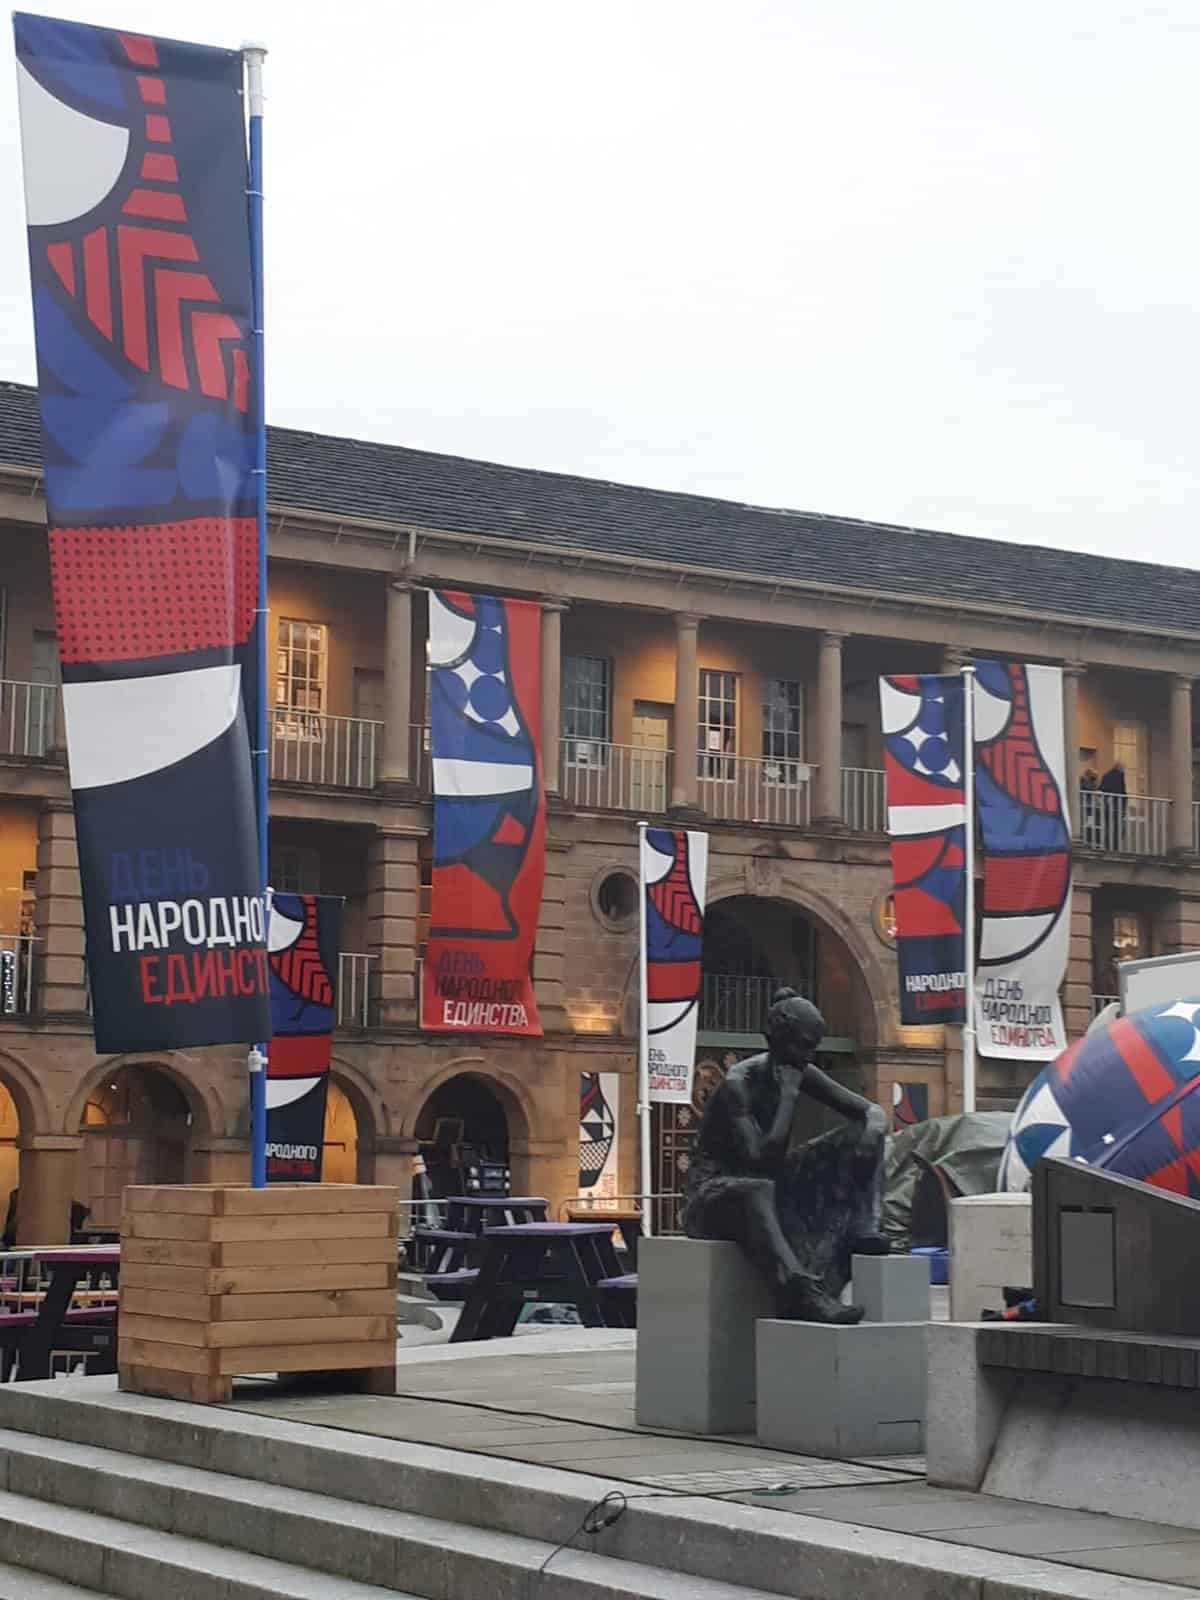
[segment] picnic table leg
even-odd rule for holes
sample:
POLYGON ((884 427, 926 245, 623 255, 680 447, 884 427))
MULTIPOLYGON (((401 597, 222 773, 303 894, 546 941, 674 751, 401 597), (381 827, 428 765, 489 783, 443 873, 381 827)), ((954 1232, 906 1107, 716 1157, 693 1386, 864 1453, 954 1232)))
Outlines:
POLYGON ((599 1298, 584 1266, 579 1247, 585 1241, 566 1241, 560 1252, 565 1258, 565 1280, 582 1321, 587 1327, 604 1327, 606 1323, 599 1298))
POLYGON ((505 1253, 494 1245, 485 1251, 479 1274, 464 1303, 463 1310, 452 1334, 450 1342, 467 1342, 490 1336, 480 1330, 499 1276, 500 1267, 505 1253))
POLYGON ((61 1327, 79 1279, 80 1272, 70 1270, 65 1264, 51 1273, 51 1281, 39 1308, 37 1321, 21 1341, 18 1351, 18 1376, 20 1381, 30 1381, 49 1378, 50 1374, 50 1359, 53 1339, 61 1327))

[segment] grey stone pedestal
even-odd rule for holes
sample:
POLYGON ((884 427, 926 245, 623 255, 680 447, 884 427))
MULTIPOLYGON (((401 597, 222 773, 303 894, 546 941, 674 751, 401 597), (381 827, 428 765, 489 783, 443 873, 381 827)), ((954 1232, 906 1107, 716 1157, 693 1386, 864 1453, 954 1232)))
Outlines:
POLYGON ((734 1244, 676 1238, 648 1238, 639 1244, 638 1325, 636 1377, 636 1416, 639 1424, 699 1433, 753 1432, 755 1407, 756 1322, 775 1310, 771 1295, 740 1248, 734 1244))
POLYGON ((923 1449, 927 1374, 927 1323, 864 1323, 849 1327, 765 1319, 757 1325, 757 1435, 762 1444, 799 1453, 836 1458, 912 1454, 923 1449))
POLYGON ((931 1316, 931 1295, 928 1259, 918 1256, 854 1256, 852 1260, 852 1278, 851 1299, 864 1307, 865 1320, 872 1323, 929 1321, 931 1316))

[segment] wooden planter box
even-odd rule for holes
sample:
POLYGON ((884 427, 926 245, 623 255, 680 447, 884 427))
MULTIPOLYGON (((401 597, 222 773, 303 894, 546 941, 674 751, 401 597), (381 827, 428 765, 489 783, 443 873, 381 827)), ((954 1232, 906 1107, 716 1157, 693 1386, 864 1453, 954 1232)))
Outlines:
POLYGON ((370 1391, 395 1393, 398 1189, 378 1186, 271 1185, 264 1189, 225 1185, 128 1187, 123 1194, 118 1358, 120 1389, 183 1400, 216 1403, 230 1400, 234 1375, 354 1370, 370 1391))

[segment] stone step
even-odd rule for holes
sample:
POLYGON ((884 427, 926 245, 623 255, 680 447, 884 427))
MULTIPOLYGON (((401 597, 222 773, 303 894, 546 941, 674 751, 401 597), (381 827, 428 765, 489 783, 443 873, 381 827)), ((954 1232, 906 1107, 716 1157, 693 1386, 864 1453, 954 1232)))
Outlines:
MULTIPOLYGON (((327 1574, 151 1528, 9 1492, 0 1492, 0 1546, 12 1565, 88 1592, 87 1585, 102 1585, 98 1593, 119 1600, 277 1600, 399 1600, 426 1600, 397 1590, 341 1579, 332 1586, 327 1574)), ((36 1594, 31 1582, 19 1592, 21 1600, 36 1594)), ((79 1592, 65 1589, 62 1596, 79 1592)))
MULTIPOLYGON (((547 1600, 606 1600, 615 1595, 643 1600, 769 1600, 761 1591, 657 1569, 639 1563, 575 1549, 557 1550, 557 1544, 395 1510, 353 1504, 333 1497, 76 1444, 0 1430, 0 1467, 12 1500, 41 1506, 43 1519, 60 1511, 142 1531, 169 1541, 162 1559, 170 1559, 169 1543, 219 1540, 227 1556, 235 1552, 366 1586, 361 1593, 415 1594, 430 1600, 457 1600, 468 1592, 508 1600, 526 1595, 534 1581, 547 1600)), ((78 1576, 71 1552, 66 1567, 52 1568, 62 1577, 78 1576)), ((0 1539, 5 1526, 4 1497, 0 1495, 0 1539)), ((124 1534, 114 1537, 123 1549, 128 1541, 124 1534)))
POLYGON ((85 1589, 27 1569, 0 1563, 0 1600, 114 1600, 111 1595, 105 1596, 93 1588, 85 1589))

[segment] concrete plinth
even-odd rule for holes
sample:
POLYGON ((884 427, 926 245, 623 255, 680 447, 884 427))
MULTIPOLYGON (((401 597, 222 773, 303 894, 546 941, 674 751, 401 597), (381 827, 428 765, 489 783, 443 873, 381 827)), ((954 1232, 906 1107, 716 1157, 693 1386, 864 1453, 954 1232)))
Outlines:
POLYGON ((925 1322, 931 1318, 931 1297, 928 1258, 897 1255, 893 1256, 854 1256, 852 1262, 851 1300, 864 1308, 865 1321, 873 1323, 925 1322))
POLYGON ((740 1248, 734 1244, 676 1238, 649 1238, 639 1244, 638 1324, 636 1383, 637 1423, 700 1433, 750 1432, 754 1429, 755 1399, 756 1322, 775 1310, 770 1292, 740 1248))
POLYGON ((833 1458, 912 1454, 923 1450, 927 1367, 927 1323, 882 1324, 866 1322, 850 1327, 765 1319, 757 1325, 757 1433, 760 1443, 774 1448, 833 1458))
POLYGON ((1004 1286, 1031 1287, 1033 1280, 1031 1229, 1031 1198, 1029 1194, 988 1194, 954 1199, 950 1205, 950 1318, 957 1322, 977 1322, 983 1310, 1002 1310, 1004 1286))

